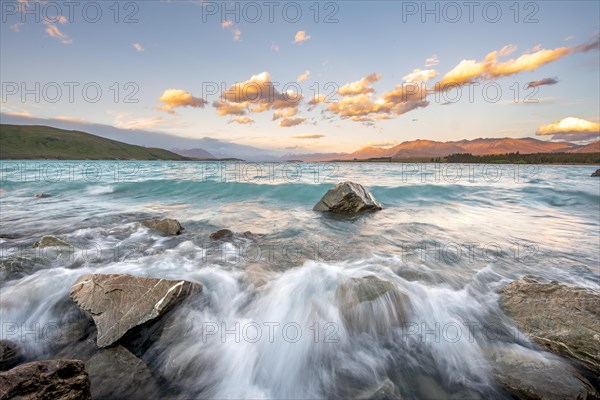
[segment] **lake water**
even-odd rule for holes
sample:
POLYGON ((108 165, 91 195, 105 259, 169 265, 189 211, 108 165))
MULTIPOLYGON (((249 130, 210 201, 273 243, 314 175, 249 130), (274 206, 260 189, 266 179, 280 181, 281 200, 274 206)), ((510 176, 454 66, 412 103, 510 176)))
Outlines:
MULTIPOLYGON (((500 350, 551 357, 537 348, 500 309, 497 288, 528 273, 575 285, 599 289, 600 179, 589 177, 595 166, 464 165, 379 163, 295 164, 186 162, 2 161, 1 197, 2 263, 26 263, 29 270, 12 280, 0 275, 0 313, 3 339, 19 341, 31 359, 53 357, 55 333, 65 321, 64 304, 72 284, 83 273, 119 273, 203 282, 204 290, 200 300, 185 303, 173 312, 178 323, 144 352, 144 360, 166 389, 181 398, 302 398, 359 397, 390 380, 405 397, 487 398, 508 396, 493 381, 491 354, 500 350), (386 207, 381 211, 348 218, 313 212, 312 207, 329 188, 341 180, 361 183, 386 207), (399 322, 395 303, 387 294, 356 309, 354 324, 348 324, 339 295, 341 288, 368 276, 393 285, 406 307, 399 322), (185 228, 184 234, 166 238, 139 225, 140 220, 165 217, 178 219, 185 228), (34 241, 50 233, 74 245, 68 252, 52 253, 31 248, 34 241), (209 234, 223 228, 262 235, 254 239, 239 237, 232 243, 210 242, 209 234), (42 192, 52 197, 36 198, 42 192)), ((77 345, 60 353, 77 357, 77 345)))

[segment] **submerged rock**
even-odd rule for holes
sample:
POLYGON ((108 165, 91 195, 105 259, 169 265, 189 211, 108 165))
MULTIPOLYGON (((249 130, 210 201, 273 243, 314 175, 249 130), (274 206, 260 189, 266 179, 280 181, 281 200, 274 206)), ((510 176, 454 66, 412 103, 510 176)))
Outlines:
POLYGON ((160 232, 165 235, 179 235, 184 229, 178 221, 174 219, 155 219, 141 222, 142 225, 150 229, 160 232))
POLYGON ((367 389, 355 397, 358 399, 365 400, 402 400, 402 397, 398 388, 390 379, 385 379, 382 383, 373 388, 367 389))
POLYGON ((13 343, 9 341, 5 340, 0 340, 0 371, 5 371, 10 369, 16 366, 23 361, 23 357, 18 347, 13 343))
POLYGON ((122 346, 119 345, 102 350, 85 363, 91 383, 91 391, 93 400, 114 400, 118 399, 129 400, 148 400, 158 397, 159 388, 146 364, 141 360, 122 346))
POLYGON ((217 231, 210 234, 209 238, 214 241, 230 242, 237 238, 253 240, 259 239, 262 235, 257 234, 247 231, 240 233, 236 233, 228 229, 222 229, 217 231))
POLYGON ((31 400, 59 399, 64 400, 91 400, 90 387, 90 382, 83 362, 78 360, 67 360, 59 359, 33 362, 21 365, 5 372, 0 372, 0 399, 13 399, 17 398, 31 400))
POLYGON ((600 177, 600 169, 597 169, 596 171, 591 174, 591 177, 600 177))
POLYGON ((491 360, 493 379, 518 399, 536 400, 541 399, 590 399, 597 398, 598 394, 585 378, 581 376, 575 368, 550 354, 546 357, 534 351, 515 345, 513 349, 507 348, 498 349, 491 360))
POLYGON ((34 272, 36 268, 36 262, 32 259, 24 257, 16 256, 18 257, 12 257, 0 258, 0 283, 7 281, 21 278, 34 272))
POLYGON ((202 290, 202 284, 181 280, 170 280, 140 277, 128 275, 114 274, 109 275, 95 274, 81 276, 71 288, 70 296, 78 306, 92 317, 98 330, 97 343, 98 347, 106 347, 116 342, 131 329, 162 316, 174 306, 189 296, 202 290))
POLYGON ((383 207, 362 185, 351 182, 343 182, 337 184, 334 188, 330 189, 313 208, 314 211, 320 211, 338 213, 357 213, 365 211, 372 211, 381 210, 383 207))
POLYGON ((49 235, 45 235, 47 236, 44 236, 38 241, 33 244, 34 249, 35 248, 56 247, 71 247, 72 245, 54 236, 49 235))
POLYGON ((42 193, 44 192, 40 193, 39 193, 34 196, 37 198, 47 198, 52 197, 52 195, 47 193, 42 193))
POLYGON ((410 303, 407 295, 401 292, 390 282, 381 279, 373 275, 369 275, 361 278, 352 278, 340 284, 337 289, 335 295, 336 302, 339 306, 345 325, 353 332, 370 332, 380 334, 388 332, 391 328, 399 326, 406 318, 410 303))
POLYGON ((526 276, 507 285, 500 292, 502 298, 501 305, 504 311, 515 320, 519 329, 527 334, 536 342, 550 351, 572 358, 582 363, 593 371, 600 373, 600 309, 600 294, 592 290, 563 284, 556 282, 544 283, 534 277, 526 276))

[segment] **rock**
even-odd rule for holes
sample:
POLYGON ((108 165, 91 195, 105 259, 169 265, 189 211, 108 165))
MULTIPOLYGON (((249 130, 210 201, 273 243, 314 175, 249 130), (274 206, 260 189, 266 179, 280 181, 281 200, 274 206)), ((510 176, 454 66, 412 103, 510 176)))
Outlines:
POLYGON ((541 399, 590 399, 597 398, 598 394, 585 378, 581 376, 575 368, 550 354, 546 357, 538 352, 515 345, 511 348, 507 347, 497 350, 491 360, 493 379, 518 399, 536 400, 541 399))
POLYGON ((242 233, 235 233, 228 229, 222 229, 217 231, 210 234, 210 239, 215 241, 232 242, 236 238, 252 240, 256 240, 263 236, 259 234, 255 234, 249 231, 246 231, 242 233))
POLYGON ((36 262, 29 258, 17 256, 18 257, 12 257, 0 258, 0 282, 3 282, 16 279, 19 279, 34 272, 36 268, 36 262))
POLYGON ((337 213, 356 213, 366 211, 372 211, 381 210, 383 207, 362 185, 351 182, 343 182, 337 184, 334 188, 330 189, 313 208, 314 211, 321 211, 337 213))
POLYGON ((131 329, 163 315, 175 305, 182 301, 187 297, 202 290, 202 284, 180 280, 170 280, 140 277, 128 275, 114 274, 109 275, 95 274, 81 276, 71 288, 70 296, 78 306, 92 317, 98 330, 97 343, 98 347, 106 347, 116 342, 131 329))
POLYGON ((72 246, 68 243, 54 236, 46 235, 48 236, 43 236, 40 240, 34 243, 33 246, 34 248, 57 247, 68 247, 72 246))
POLYGON ((596 373, 600 373, 600 305, 600 294, 592 290, 563 284, 556 282, 543 283, 534 277, 528 276, 513 282, 501 289, 500 293, 502 297, 501 304, 504 311, 515 320, 519 329, 527 334, 536 342, 550 351, 577 360, 596 373))
POLYGON ((367 332, 378 334, 390 333, 392 328, 399 326, 406 318, 410 303, 407 295, 398 291, 392 283, 381 279, 373 275, 369 275, 361 278, 351 278, 338 286, 335 295, 335 299, 340 309, 345 325, 353 332, 367 332))
POLYGON ((184 229, 178 221, 174 219, 155 219, 141 222, 142 225, 146 227, 160 232, 166 235, 179 235, 184 229))
POLYGON ((47 193, 39 193, 34 196, 37 198, 47 198, 52 197, 52 195, 47 193))
POLYGON ((158 398, 159 388, 146 364, 141 360, 122 346, 119 345, 102 350, 85 363, 91 383, 91 391, 93 400, 110 400, 114 399, 135 400, 146 400, 158 398))
POLYGON ((0 372, 0 400, 9 399, 44 400, 49 399, 72 400, 91 400, 90 387, 90 382, 83 362, 78 360, 69 360, 59 359, 33 362, 21 365, 5 372, 0 372))
POLYGON ((385 379, 382 383, 372 389, 368 389, 359 394, 356 398, 358 399, 371 400, 401 400, 402 397, 398 388, 390 379, 385 379))
POLYGON ((234 234, 231 230, 227 229, 222 229, 210 234, 210 236, 209 236, 211 240, 220 241, 231 241, 233 238, 234 234))
POLYGON ((597 169, 596 171, 591 174, 591 177, 600 177, 600 169, 597 169))
POLYGON ((23 361, 23 357, 18 347, 13 343, 9 341, 5 340, 0 340, 0 371, 5 371, 10 369, 16 366, 23 361))

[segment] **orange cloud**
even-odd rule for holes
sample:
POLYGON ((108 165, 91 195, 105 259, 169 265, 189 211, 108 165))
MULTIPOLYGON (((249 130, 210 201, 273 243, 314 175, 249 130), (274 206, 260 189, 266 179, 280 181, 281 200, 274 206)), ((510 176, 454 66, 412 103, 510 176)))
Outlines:
POLYGON ((323 134, 309 134, 305 135, 291 136, 291 138, 296 139, 319 139, 325 137, 325 135, 323 134))
POLYGON ((298 82, 304 81, 304 80, 308 79, 310 75, 310 71, 306 70, 305 72, 298 76, 297 81, 298 82))
POLYGON ((278 124, 281 127, 290 127, 298 125, 302 123, 307 119, 302 117, 292 118, 286 118, 288 117, 281 119, 278 124))
POLYGON ((311 36, 305 33, 307 32, 304 31, 298 31, 295 35, 293 43, 296 44, 298 44, 307 41, 311 39, 311 36))
POLYGON ((575 117, 567 117, 549 124, 540 126, 536 131, 536 135, 542 136, 549 135, 553 135, 552 140, 561 140, 586 141, 592 139, 597 139, 600 134, 600 124, 596 122, 591 121, 575 117))
POLYGON ((235 123, 233 122, 240 124, 253 124, 255 121, 251 118, 244 116, 239 116, 241 117, 236 117, 229 121, 228 123, 235 123))
POLYGON ((164 111, 170 114, 175 114, 174 108, 183 107, 203 108, 207 102, 204 99, 195 97, 189 92, 179 89, 168 89, 163 92, 161 97, 157 99, 160 102, 164 103, 164 105, 156 108, 159 110, 164 111))
POLYGON ((142 46, 142 45, 138 43, 134 43, 133 46, 134 47, 136 51, 141 52, 145 51, 145 50, 142 46))
POLYGON ((343 96, 351 96, 363 94, 375 92, 371 85, 373 83, 380 80, 381 76, 377 73, 373 73, 362 78, 358 81, 348 83, 339 88, 337 92, 343 96))
MULTIPOLYGON (((72 44, 73 42, 65 33, 61 32, 56 24, 47 20, 42 21, 46 26, 45 32, 51 37, 58 39, 61 43, 66 44, 72 44)), ((60 22, 64 24, 66 21, 66 19, 59 19, 59 23, 60 22)))

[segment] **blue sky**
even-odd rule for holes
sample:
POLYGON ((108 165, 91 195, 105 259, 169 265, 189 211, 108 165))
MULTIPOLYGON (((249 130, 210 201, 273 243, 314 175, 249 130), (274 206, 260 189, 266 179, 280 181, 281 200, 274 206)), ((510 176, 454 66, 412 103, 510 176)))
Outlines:
POLYGON ((351 151, 368 144, 383 145, 415 139, 452 140, 481 137, 536 137, 548 140, 563 138, 587 140, 597 132, 599 116, 599 51, 577 47, 598 40, 600 10, 598 1, 576 2, 476 2, 471 23, 465 2, 457 2, 463 15, 454 23, 455 9, 445 3, 427 2, 429 8, 438 7, 440 22, 435 21, 436 14, 422 15, 422 2, 275 2, 274 21, 270 22, 265 2, 173 2, 159 1, 121 2, 117 24, 111 2, 96 3, 103 13, 93 24, 95 6, 83 11, 83 1, 71 16, 63 2, 36 2, 29 0, 26 4, 2 1, 1 46, 2 112, 7 114, 105 124, 125 128, 137 128, 194 138, 209 137, 261 147, 302 152, 351 151), (478 68, 488 53, 504 50, 495 63, 468 79, 478 87, 463 83, 454 90, 422 95, 421 102, 390 101, 387 96, 415 70, 428 71, 428 79, 417 82, 432 91, 435 84, 466 60, 474 60, 478 68), (238 82, 274 82, 280 95, 283 85, 302 94, 302 100, 282 105, 265 98, 259 111, 253 101, 227 101, 238 113, 219 115, 214 103, 220 96, 204 92, 210 81, 227 89, 238 82), (342 104, 321 103, 308 107, 316 87, 324 94, 371 75, 377 76, 368 83, 355 85, 348 95, 334 93, 333 100, 343 100, 342 104), (85 101, 81 88, 91 82, 103 90, 97 102, 85 101), (39 102, 30 94, 22 102, 21 87, 34 88, 36 82, 48 88, 47 97, 41 89, 39 102), (559 82, 525 90, 527 83, 553 77, 559 82), (485 101, 484 86, 492 93, 502 90, 496 102, 485 101), (34 13, 22 15, 23 7, 39 10, 40 22, 34 21, 34 13), (219 10, 236 7, 240 10, 238 22, 235 14, 222 15, 219 10), (259 6, 263 16, 256 22, 247 21, 254 16, 254 4, 259 6), (296 23, 290 21, 297 3, 303 14, 296 23), (78 82, 70 103, 66 82, 78 82), (62 94, 53 102, 53 82, 62 87, 62 94), (338 22, 324 23, 324 17, 332 11, 338 22), (502 15, 490 23, 495 16, 495 4, 499 4, 502 15), (298 32, 304 32, 304 41, 293 43, 298 32), (58 4, 64 20, 53 18, 58 4), (305 70, 310 72, 306 80, 296 82, 305 70), (317 23, 314 19, 315 3, 320 11, 317 23), (134 21, 126 24, 123 20, 130 12, 134 21), (523 103, 527 94, 538 103, 523 103), (460 100, 447 102, 460 90, 460 100), (136 90, 132 103, 123 101, 136 90), (523 53, 537 56, 519 61, 523 53), (115 87, 120 89, 115 103, 115 87), (288 8, 287 21, 282 8, 288 8))

